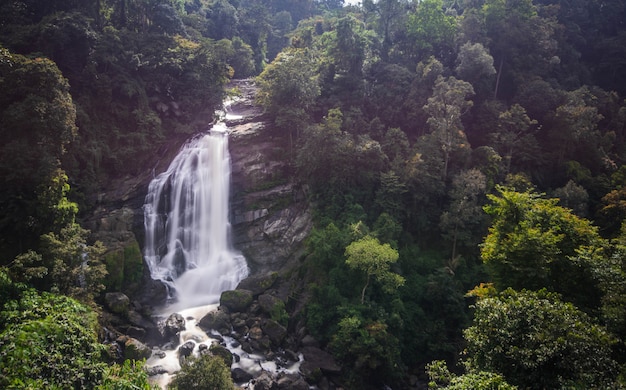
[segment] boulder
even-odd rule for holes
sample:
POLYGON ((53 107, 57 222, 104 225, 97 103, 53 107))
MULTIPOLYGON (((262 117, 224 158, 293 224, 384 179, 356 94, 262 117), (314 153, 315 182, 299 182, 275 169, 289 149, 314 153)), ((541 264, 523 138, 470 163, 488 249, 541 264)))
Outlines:
POLYGON ((309 335, 305 335, 302 339, 301 341, 301 345, 304 347, 319 347, 319 343, 313 336, 309 335))
POLYGON ((283 326, 277 322, 271 319, 267 319, 262 326, 263 332, 269 337, 272 343, 276 346, 280 346, 285 338, 287 334, 287 329, 283 326))
POLYGON ((263 336, 264 335, 262 330, 260 326, 255 326, 251 328, 248 333, 248 337, 252 340, 260 340, 263 336))
POLYGON ((236 289, 243 289, 248 290, 252 292, 253 296, 257 296, 263 293, 272 287, 275 283, 278 278, 278 272, 272 272, 272 273, 260 275, 255 275, 247 278, 241 281, 236 289))
POLYGON ((278 386, 276 382, 272 377, 270 373, 264 370, 254 381, 254 390, 277 390, 278 386))
POLYGON ((187 357, 191 355, 195 347, 195 343, 190 341, 188 341, 182 345, 178 348, 178 352, 179 358, 183 358, 187 357))
POLYGON ((253 376, 241 368, 237 367, 232 370, 231 375, 232 378, 235 383, 246 383, 253 379, 253 376))
POLYGON ((215 330, 223 334, 227 334, 230 330, 230 319, 228 314, 221 310, 218 310, 207 313, 204 317, 202 317, 198 324, 204 331, 215 330))
POLYGON ((181 331, 185 331, 186 322, 182 315, 178 313, 172 313, 166 320, 164 324, 164 332, 166 337, 177 337, 181 331))
POLYGON ((127 338, 124 344, 124 359, 137 360, 147 359, 152 355, 152 351, 149 347, 142 343, 138 340, 133 338, 127 338))
POLYGON ((227 367, 231 366, 233 362, 233 356, 231 352, 225 347, 221 345, 213 343, 209 348, 209 353, 210 351, 211 355, 219 357, 223 360, 227 367))
POLYGON ((275 296, 267 294, 263 294, 258 297, 258 303, 264 313, 271 315, 276 312, 277 309, 284 309, 284 302, 279 298, 275 296))
POLYGON ((334 358, 331 354, 316 347, 308 346, 301 349, 304 360, 300 367, 301 372, 308 377, 315 373, 316 371, 320 370, 325 373, 330 374, 337 374, 341 372, 341 367, 336 362, 334 358))
POLYGON ((276 381, 278 389, 283 390, 309 390, 309 385, 300 375, 296 374, 285 373, 281 373, 276 381))
POLYGON ((160 365, 155 365, 157 366, 147 367, 146 370, 147 374, 149 377, 163 374, 167 373, 167 369, 160 365))
POLYGON ((249 307, 253 300, 253 293, 249 290, 242 289, 233 290, 225 291, 221 294, 220 301, 220 305, 226 307, 232 312, 243 312, 249 307))
POLYGON ((120 292, 110 292, 105 294, 105 303, 106 307, 114 313, 124 315, 128 313, 130 306, 130 301, 129 297, 124 294, 120 292))

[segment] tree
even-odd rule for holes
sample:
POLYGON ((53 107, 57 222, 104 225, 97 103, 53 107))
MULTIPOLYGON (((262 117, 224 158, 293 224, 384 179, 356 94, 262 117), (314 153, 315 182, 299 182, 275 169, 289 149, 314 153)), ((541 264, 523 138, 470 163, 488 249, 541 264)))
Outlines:
POLYGON ((485 47, 480 43, 472 43, 468 41, 460 47, 457 57, 455 71, 460 79, 470 82, 478 94, 480 90, 486 89, 483 85, 483 80, 486 81, 497 73, 493 65, 493 58, 485 47))
POLYGON ((87 236, 89 232, 76 223, 70 223, 58 233, 50 232, 41 236, 40 253, 30 251, 17 256, 9 266, 8 271, 14 280, 31 283, 41 289, 70 296, 86 303, 92 303, 94 297, 98 295, 104 288, 103 281, 107 273, 106 268, 102 261, 102 256, 105 250, 101 242, 97 242, 92 245, 87 245, 87 236))
POLYGON ((464 130, 461 118, 473 105, 472 101, 466 99, 474 94, 471 84, 453 77, 444 78, 440 75, 436 81, 432 96, 424 107, 424 109, 430 116, 427 122, 432 130, 432 137, 436 139, 441 148, 441 152, 444 164, 443 163, 442 180, 447 178, 450 161, 454 152, 465 149, 469 149, 469 145, 464 130))
POLYGON ((485 216, 482 209, 487 188, 487 181, 485 175, 477 169, 470 169, 472 170, 462 171, 452 179, 452 188, 449 193, 451 198, 451 202, 448 209, 441 215, 439 226, 443 231, 444 237, 452 242, 451 260, 455 261, 457 257, 457 243, 461 243, 469 247, 476 245, 476 237, 482 237, 482 233, 485 226, 485 216))
POLYGON ((497 75, 493 98, 498 98, 503 86, 506 86, 505 96, 511 96, 515 91, 514 76, 523 81, 523 74, 544 75, 553 63, 558 63, 558 57, 554 56, 557 45, 554 36, 555 23, 552 19, 541 17, 538 13, 537 6, 533 4, 532 0, 485 0, 481 11, 487 35, 490 39, 489 44, 490 52, 496 61, 497 75), (508 65, 508 70, 504 65, 508 65))
POLYGON ((588 218, 588 207, 589 195, 583 186, 579 185, 574 180, 569 180, 565 186, 555 189, 553 193, 553 197, 559 198, 559 204, 564 207, 571 209, 573 213, 580 217, 584 218, 588 218))
POLYGON ((586 86, 564 94, 565 102, 557 107, 555 111, 554 123, 548 135, 558 163, 563 163, 570 159, 579 161, 581 156, 585 156, 585 160, 589 161, 586 165, 597 166, 602 166, 596 161, 600 160, 599 156, 603 149, 600 143, 600 134, 598 130, 598 124, 603 117, 598 112, 598 108, 594 106, 595 97, 586 86), (597 164, 589 164, 594 162, 597 164))
POLYGON ((389 244, 382 244, 375 238, 368 235, 363 238, 353 242, 346 247, 345 255, 347 256, 346 263, 350 268, 364 272, 366 276, 366 281, 361 293, 361 304, 363 304, 365 299, 365 293, 372 277, 382 286, 383 290, 390 293, 394 291, 399 287, 404 284, 404 278, 390 270, 391 265, 397 261, 399 256, 397 250, 391 248, 389 244))
POLYGON ((490 134, 490 138, 495 148, 505 160, 507 173, 511 172, 511 165, 514 157, 522 162, 534 159, 539 152, 539 147, 535 138, 532 132, 534 126, 537 125, 537 121, 529 118, 524 108, 516 103, 507 110, 499 115, 498 126, 498 130, 490 134))
POLYGON ((3 211, 0 220, 0 252, 10 259, 19 253, 37 247, 33 239, 48 231, 52 209, 42 213, 44 206, 56 202, 45 194, 52 196, 56 191, 48 191, 49 186, 57 180, 57 189, 63 189, 64 174, 60 169, 60 161, 67 147, 76 134, 76 112, 69 90, 69 85, 55 64, 48 59, 38 58, 31 59, 8 51, 0 46, 0 88, 3 92, 0 96, 0 137, 3 141, 0 147, 0 207, 3 211))
POLYGON ((302 129, 296 124, 305 122, 308 116, 308 111, 320 93, 315 58, 309 49, 290 49, 280 53, 272 63, 266 67, 262 73, 258 76, 257 81, 259 88, 257 95, 257 100, 274 119, 282 131, 288 132, 292 145, 294 133, 298 134, 302 129))
POLYGON ((449 60, 453 51, 455 32, 456 34, 456 17, 445 12, 443 5, 443 0, 424 0, 419 2, 414 12, 409 14, 407 24, 407 35, 416 47, 412 48, 414 52, 420 54, 420 59, 424 59, 432 55, 445 62, 449 60))
POLYGON ((351 315, 343 318, 339 321, 338 328, 329 345, 333 353, 348 371, 349 388, 370 389, 379 387, 384 381, 393 380, 402 370, 399 353, 399 343, 397 337, 390 330, 388 325, 383 322, 366 320, 356 315, 351 315))
POLYGON ((471 370, 501 373, 510 384, 529 389, 564 388, 613 388, 619 368, 611 355, 611 347, 615 340, 604 328, 594 322, 591 318, 571 304, 562 302, 556 294, 549 293, 544 290, 537 292, 525 291, 519 292, 509 289, 496 296, 480 299, 476 303, 473 325, 464 331, 464 335, 467 342, 467 365, 471 370))
POLYGON ((25 289, 17 300, 4 302, 0 315, 0 387, 8 388, 91 388, 100 382, 105 365, 101 359, 105 347, 97 342, 97 315, 87 307, 68 297, 45 293, 38 294, 34 289, 25 289))
POLYGON ((492 223, 487 236, 481 246, 481 257, 498 288, 504 289, 511 287, 518 290, 525 289, 537 290, 544 288, 562 294, 564 300, 574 303, 579 308, 588 312, 595 312, 600 306, 601 292, 599 282, 593 275, 595 270, 604 269, 606 261, 595 259, 591 261, 581 258, 580 254, 589 250, 601 254, 606 243, 600 236, 597 229, 588 220, 577 217, 567 209, 557 205, 558 199, 543 199, 539 194, 528 192, 517 192, 499 186, 497 195, 487 195, 492 204, 485 206, 485 210, 492 218, 492 223), (586 286, 583 291, 579 286, 586 286))
POLYGON ((177 389, 181 389, 199 390, 203 389, 220 390, 234 390, 234 385, 230 374, 230 370, 226 365, 221 357, 215 356, 208 354, 202 354, 197 357, 189 357, 183 360, 180 371, 178 372, 168 388, 173 390, 177 389))
POLYGON ((483 371, 471 372, 458 376, 449 371, 445 361, 439 360, 427 364, 426 371, 430 379, 428 386, 430 389, 453 390, 517 390, 516 386, 509 385, 504 378, 500 374, 483 371))

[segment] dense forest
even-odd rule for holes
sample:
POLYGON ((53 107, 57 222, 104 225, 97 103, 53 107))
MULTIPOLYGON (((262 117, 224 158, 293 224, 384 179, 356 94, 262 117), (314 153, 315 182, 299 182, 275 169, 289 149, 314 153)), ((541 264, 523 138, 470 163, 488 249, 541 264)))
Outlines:
POLYGON ((300 274, 309 291, 305 317, 308 329, 343 366, 342 386, 349 389, 404 388, 419 382, 438 389, 604 389, 626 387, 626 139, 626 3, 619 0, 365 0, 357 5, 344 5, 342 0, 22 0, 0 0, 0 301, 0 388, 149 388, 147 375, 136 361, 120 364, 100 342, 98 319, 100 297, 108 284, 102 257, 106 249, 81 226, 81 218, 95 206, 98 192, 115 178, 150 169, 154 156, 172 139, 183 140, 207 127, 228 91, 225 84, 233 78, 255 78, 259 103, 273 124, 269 135, 281 138, 287 146, 291 177, 305 189, 316 215, 300 274))

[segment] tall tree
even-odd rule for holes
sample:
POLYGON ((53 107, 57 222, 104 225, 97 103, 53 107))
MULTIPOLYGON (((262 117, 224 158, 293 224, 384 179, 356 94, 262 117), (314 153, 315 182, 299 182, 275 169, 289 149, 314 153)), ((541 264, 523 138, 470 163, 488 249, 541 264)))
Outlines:
POLYGON ((362 305, 365 300, 365 294, 370 282, 374 279, 379 283, 386 292, 393 292, 404 283, 404 278, 398 274, 390 270, 391 265, 398 260, 398 252, 387 244, 381 244, 375 237, 367 236, 354 242, 346 247, 346 264, 351 268, 364 272, 366 277, 365 284, 362 290, 360 300, 362 305))
POLYGON ((432 132, 431 136, 436 139, 440 146, 444 164, 443 165, 442 178, 444 181, 447 177, 451 158, 455 152, 464 149, 469 149, 469 144, 467 140, 461 118, 470 108, 473 104, 472 101, 467 99, 474 94, 471 84, 457 79, 453 77, 444 78, 440 75, 436 81, 432 97, 428 98, 428 102, 424 107, 425 111, 430 115, 428 122, 432 132))
POLYGON ((511 172, 511 168, 514 157, 519 161, 519 165, 523 166, 523 163, 535 159, 540 150, 536 139, 532 133, 533 128, 538 122, 529 118, 524 108, 518 104, 515 104, 506 111, 500 114, 498 119, 498 129, 490 134, 490 139, 493 145, 500 154, 505 159, 506 173, 511 172))
POLYGON ((449 207, 441 216, 439 225, 442 230, 446 239, 452 242, 451 257, 451 261, 456 261, 458 254, 457 250, 458 244, 462 244, 468 247, 475 247, 479 240, 477 237, 482 237, 485 227, 485 215, 482 209, 487 188, 487 180, 484 174, 478 169, 471 169, 458 173, 452 180, 452 187, 449 192, 451 200, 449 207))
POLYGON ((409 14, 407 24, 407 35, 413 46, 411 50, 418 56, 414 59, 420 60, 424 60, 432 55, 439 59, 446 64, 453 60, 452 56, 454 49, 454 39, 456 32, 456 17, 445 12, 443 4, 443 0, 424 0, 418 2, 414 12, 409 14))

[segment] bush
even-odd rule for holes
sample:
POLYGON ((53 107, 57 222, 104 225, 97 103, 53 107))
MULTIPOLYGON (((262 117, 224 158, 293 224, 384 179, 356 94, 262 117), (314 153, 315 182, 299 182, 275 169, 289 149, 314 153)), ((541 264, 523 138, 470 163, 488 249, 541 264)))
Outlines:
POLYGON ((71 298, 47 293, 38 294, 35 290, 26 290, 19 300, 6 303, 4 309, 0 314, 0 324, 4 325, 0 337, 0 388, 22 388, 39 384, 46 388, 87 388, 100 381, 106 366, 102 361, 103 346, 98 343, 96 329, 97 323, 95 313, 71 298))
POLYGON ((183 361, 181 369, 169 386, 170 389, 192 390, 195 389, 227 390, 233 390, 234 386, 229 369, 224 362, 222 358, 206 354, 196 357, 189 357, 183 361))

